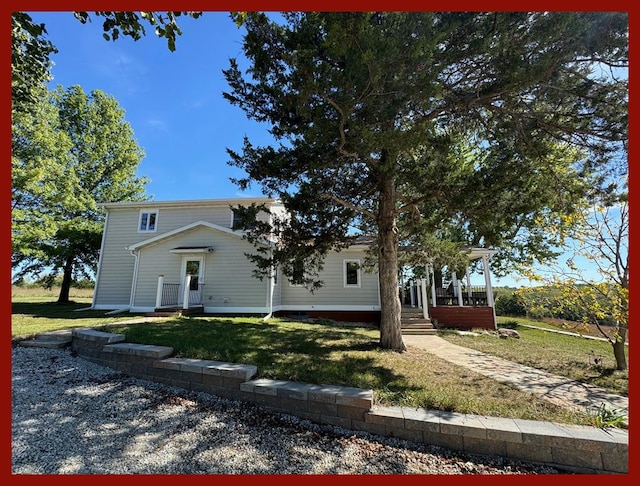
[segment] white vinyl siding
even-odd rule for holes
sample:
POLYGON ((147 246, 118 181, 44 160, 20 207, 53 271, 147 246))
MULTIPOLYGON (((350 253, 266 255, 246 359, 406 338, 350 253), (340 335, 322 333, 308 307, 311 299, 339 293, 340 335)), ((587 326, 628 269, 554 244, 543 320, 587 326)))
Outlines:
POLYGON ((252 276, 253 265, 244 254, 253 250, 251 245, 237 237, 214 229, 199 227, 178 236, 164 240, 140 249, 139 266, 137 285, 134 297, 134 307, 153 307, 155 303, 158 276, 162 274, 166 283, 180 283, 180 271, 184 254, 174 254, 169 251, 177 246, 210 246, 214 248, 214 252, 205 254, 205 271, 202 303, 206 307, 265 307, 265 294, 268 283, 252 276))
POLYGON ((126 249, 127 245, 148 238, 148 234, 138 233, 136 229, 139 222, 139 209, 133 210, 114 210, 109 212, 109 223, 101 252, 100 280, 94 299, 94 305, 100 308, 119 308, 128 306, 130 302, 131 288, 135 259, 126 249))
POLYGON ((339 253, 329 253, 325 259, 324 268, 320 276, 324 283, 322 287, 311 293, 304 287, 287 285, 281 286, 281 303, 282 307, 321 306, 334 306, 339 309, 348 306, 379 306, 378 278, 377 274, 372 274, 360 269, 360 287, 349 287, 347 292, 344 286, 344 260, 362 260, 364 256, 364 250, 344 250, 339 253))
MULTIPOLYGON (((180 246, 212 246, 214 251, 206 255, 203 300, 204 307, 221 311, 225 309, 266 309, 268 305, 269 279, 259 280, 252 275, 254 265, 244 254, 256 252, 252 245, 238 236, 212 228, 200 226, 165 239, 161 236, 198 221, 206 222, 230 229, 232 213, 228 203, 175 205, 161 202, 129 207, 110 207, 107 226, 100 258, 100 277, 93 304, 100 309, 115 309, 130 306, 135 259, 127 248, 154 237, 159 238, 155 243, 143 246, 139 251, 139 265, 134 307, 152 309, 155 305, 158 275, 163 274, 166 282, 178 282, 183 254, 169 253, 170 249, 180 246), (141 211, 157 211, 156 232, 152 234, 138 232, 141 211)), ((322 276, 325 285, 312 294, 304 287, 291 286, 279 268, 278 282, 273 291, 274 308, 323 306, 340 308, 380 306, 377 275, 360 270, 359 286, 345 289, 344 260, 363 260, 365 255, 363 249, 349 249, 327 255, 322 276)))
MULTIPOLYGON (((109 223, 101 251, 100 281, 94 297, 94 305, 99 308, 110 309, 126 307, 130 302, 135 259, 127 249, 131 245, 185 226, 196 221, 204 221, 224 227, 230 228, 231 216, 232 212, 228 205, 203 204, 203 206, 162 206, 161 211, 151 202, 148 207, 114 207, 109 209, 109 223), (138 232, 141 212, 160 211, 160 217, 156 219, 156 233, 138 232)), ((250 245, 239 238, 228 235, 236 241, 240 260, 250 264, 243 253, 253 249, 250 245), (244 245, 241 249, 237 245, 244 245)), ((235 273, 233 269, 225 276, 231 281, 235 273)), ((260 304, 264 308, 264 295, 260 304)), ((155 283, 153 287, 155 293, 156 288, 155 283)))

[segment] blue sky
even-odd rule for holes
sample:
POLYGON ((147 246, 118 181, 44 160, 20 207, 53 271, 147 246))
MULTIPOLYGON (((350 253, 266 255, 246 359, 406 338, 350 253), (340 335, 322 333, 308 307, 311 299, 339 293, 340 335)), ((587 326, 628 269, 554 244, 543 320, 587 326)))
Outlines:
POLYGON ((167 200, 240 197, 261 195, 257 187, 242 193, 228 178, 245 175, 239 169, 228 166, 226 148, 240 149, 245 134, 260 145, 270 138, 265 127, 248 120, 240 109, 232 106, 223 98, 222 91, 229 90, 221 70, 228 68, 230 57, 241 57, 242 32, 229 17, 228 12, 205 12, 199 20, 181 16, 179 23, 184 33, 178 37, 176 51, 172 52, 167 48, 166 40, 158 38, 152 32, 138 41, 123 36, 116 41, 106 41, 102 36, 102 18, 94 18, 92 23, 82 24, 69 12, 31 12, 34 22, 45 23, 49 38, 60 52, 53 55, 52 81, 50 87, 80 85, 85 92, 100 90, 114 97, 125 111, 125 119, 133 128, 138 143, 147 154, 139 166, 138 174, 148 176, 147 193, 156 200, 167 200))
MULTIPOLYGON (((30 12, 34 21, 46 25, 48 37, 60 51, 52 56, 53 64, 50 87, 80 85, 85 92, 100 90, 114 97, 125 111, 125 118, 132 127, 137 141, 147 154, 139 166, 138 175, 148 176, 147 194, 156 200, 205 199, 261 196, 259 187, 255 186, 243 192, 230 181, 230 177, 242 177, 245 173, 227 165, 226 147, 239 151, 246 134, 255 145, 268 144, 271 140, 266 127, 248 119, 243 111, 227 102, 221 94, 229 88, 221 71, 229 66, 229 58, 242 58, 241 46, 243 30, 237 27, 226 12, 206 12, 197 21, 186 16, 178 19, 184 35, 178 37, 175 52, 168 51, 166 40, 157 38, 149 28, 146 36, 138 41, 123 36, 116 41, 106 41, 102 36, 102 19, 98 17, 83 25, 69 12, 30 12)), ((530 285, 529 281, 514 276, 500 279, 492 278, 493 284, 516 287, 530 285)), ((482 274, 473 277, 472 284, 484 285, 482 274)))

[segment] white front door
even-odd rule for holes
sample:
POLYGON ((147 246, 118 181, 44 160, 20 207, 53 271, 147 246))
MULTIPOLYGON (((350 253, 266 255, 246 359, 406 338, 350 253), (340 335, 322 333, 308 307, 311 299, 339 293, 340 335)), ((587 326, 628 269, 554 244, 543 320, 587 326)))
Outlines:
POLYGON ((184 301, 184 283, 187 275, 190 275, 189 296, 189 304, 202 304, 202 293, 204 281, 204 266, 205 260, 203 256, 185 256, 182 261, 180 281, 179 304, 182 305, 184 301))

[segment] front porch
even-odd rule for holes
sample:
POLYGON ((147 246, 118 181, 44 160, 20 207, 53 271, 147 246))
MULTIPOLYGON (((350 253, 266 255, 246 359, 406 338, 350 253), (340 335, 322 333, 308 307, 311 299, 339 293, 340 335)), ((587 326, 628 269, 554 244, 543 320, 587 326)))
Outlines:
POLYGON ((427 265, 427 278, 416 278, 408 280, 408 289, 403 289, 401 298, 403 305, 422 310, 425 319, 430 319, 436 323, 436 327, 449 327, 466 330, 474 328, 491 329, 497 329, 497 322, 494 307, 497 294, 492 289, 489 265, 489 259, 496 251, 480 248, 475 248, 470 251, 471 260, 481 259, 482 263, 485 285, 471 285, 469 270, 466 271, 464 281, 452 271, 450 280, 445 286, 437 286, 433 265, 427 265))

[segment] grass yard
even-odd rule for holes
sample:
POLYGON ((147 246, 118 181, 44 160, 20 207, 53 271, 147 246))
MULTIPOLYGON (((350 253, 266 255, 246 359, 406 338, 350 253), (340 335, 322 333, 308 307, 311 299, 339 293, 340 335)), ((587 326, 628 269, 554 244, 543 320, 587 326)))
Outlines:
MULTIPOLYGON (((270 319, 267 323, 258 317, 217 318, 211 317, 186 317, 136 324, 118 324, 132 318, 131 313, 107 317, 103 311, 75 311, 91 304, 87 291, 72 293, 73 305, 56 305, 57 291, 37 291, 33 289, 19 289, 13 293, 12 336, 26 336, 41 332, 76 327, 93 327, 109 332, 125 334, 127 342, 172 346, 177 356, 257 365, 260 377, 320 384, 330 384, 373 389, 376 404, 388 406, 407 406, 500 417, 507 417, 575 424, 594 425, 595 417, 591 414, 569 411, 539 398, 452 364, 422 350, 411 348, 404 354, 378 348, 379 330, 370 327, 340 326, 327 321, 299 322, 283 319, 270 319)), ((589 367, 590 348, 582 348, 581 340, 529 329, 521 328, 521 340, 480 337, 471 339, 445 332, 441 334, 444 338, 470 347, 483 346, 487 352, 535 366, 563 376, 569 376, 573 367, 583 370, 580 376, 591 383, 612 386, 611 391, 622 394, 628 387, 628 377, 589 367)), ((607 347, 592 348, 605 357, 607 347)), ((589 346, 603 344, 589 341, 589 346)))
POLYGON ((39 333, 77 327, 89 327, 129 320, 133 317, 129 314, 123 314, 112 316, 105 316, 105 311, 89 311, 83 310, 91 305, 93 289, 71 289, 70 298, 73 302, 69 304, 56 304, 60 288, 54 288, 50 290, 42 288, 26 288, 12 287, 12 338, 32 336, 39 333))
POLYGON ((523 325, 543 327, 553 330, 567 331, 566 327, 520 318, 510 318, 500 317, 498 321, 499 326, 514 329, 519 333, 521 339, 503 339, 493 334, 480 332, 478 336, 458 334, 454 331, 439 331, 439 335, 450 342, 480 351, 578 381, 601 387, 612 393, 628 397, 628 371, 615 370, 615 362, 611 345, 607 342, 591 340, 528 328, 523 325))
POLYGON ((377 329, 275 319, 264 322, 256 317, 236 318, 184 317, 169 321, 146 324, 114 325, 104 330, 125 334, 130 342, 171 346, 179 357, 207 359, 257 365, 259 377, 319 384, 328 384, 373 389, 375 402, 381 405, 419 407, 473 414, 584 424, 592 423, 588 416, 570 412, 546 401, 442 360, 423 350, 411 348, 404 354, 378 348, 379 333, 377 329))

